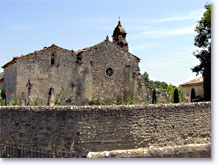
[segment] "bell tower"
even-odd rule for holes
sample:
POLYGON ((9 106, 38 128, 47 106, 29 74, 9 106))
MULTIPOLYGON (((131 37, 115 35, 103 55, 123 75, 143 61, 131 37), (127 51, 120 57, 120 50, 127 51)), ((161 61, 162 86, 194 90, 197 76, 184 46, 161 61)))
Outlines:
POLYGON ((125 50, 126 51, 128 51, 128 42, 126 40, 126 34, 127 34, 125 30, 122 26, 120 21, 120 17, 118 23, 118 24, 114 30, 112 37, 113 39, 113 43, 115 43, 125 50))

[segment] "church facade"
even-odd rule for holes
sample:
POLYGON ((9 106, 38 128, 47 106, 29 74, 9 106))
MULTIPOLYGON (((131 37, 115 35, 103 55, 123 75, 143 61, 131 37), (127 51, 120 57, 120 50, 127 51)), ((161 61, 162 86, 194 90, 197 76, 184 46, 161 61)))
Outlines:
MULTIPOLYGON (((7 97, 10 102, 15 96, 23 105, 51 105, 65 103, 71 105, 113 104, 134 103, 152 103, 152 87, 144 82, 141 77, 139 66, 140 59, 128 51, 128 44, 126 40, 126 32, 119 21, 117 26, 114 30, 112 43, 107 36, 105 40, 98 44, 78 51, 70 50, 62 48, 54 44, 41 50, 19 57, 15 57, 9 62, 2 66, 4 70, 4 79, 3 85, 8 94, 7 97)), ((168 94, 163 92, 159 94, 160 102, 165 103, 169 101, 168 94)))

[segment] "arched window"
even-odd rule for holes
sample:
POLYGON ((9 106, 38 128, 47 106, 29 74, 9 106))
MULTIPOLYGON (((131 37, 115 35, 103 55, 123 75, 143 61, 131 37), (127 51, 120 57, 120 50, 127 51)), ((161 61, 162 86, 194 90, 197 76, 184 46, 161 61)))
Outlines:
POLYGON ((51 65, 54 65, 55 61, 55 57, 53 53, 51 56, 51 65))

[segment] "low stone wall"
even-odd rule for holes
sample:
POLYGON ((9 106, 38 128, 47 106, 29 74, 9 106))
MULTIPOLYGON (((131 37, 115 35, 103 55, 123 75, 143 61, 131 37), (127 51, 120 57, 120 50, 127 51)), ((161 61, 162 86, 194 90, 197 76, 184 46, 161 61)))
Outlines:
POLYGON ((201 103, 178 104, 144 105, 118 106, 80 106, 58 107, 0 107, 1 143, 7 143, 15 145, 36 146, 46 150, 61 151, 75 151, 78 153, 84 153, 102 151, 107 151, 121 149, 128 149, 154 147, 174 146, 178 145, 210 143, 211 123, 211 102, 201 103))
POLYGON ((87 156, 89 158, 211 158, 211 144, 190 144, 192 145, 177 146, 171 147, 151 148, 143 148, 131 150, 116 150, 112 151, 96 152, 89 152, 87 156))

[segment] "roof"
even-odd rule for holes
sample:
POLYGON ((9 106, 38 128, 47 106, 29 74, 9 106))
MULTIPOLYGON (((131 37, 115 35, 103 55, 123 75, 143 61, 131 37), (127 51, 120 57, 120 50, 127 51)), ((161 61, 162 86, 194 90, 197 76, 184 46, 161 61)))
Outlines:
MULTIPOLYGON (((108 36, 105 40, 95 45, 79 50, 78 51, 70 50, 60 47, 54 44, 52 44, 52 45, 48 47, 44 47, 44 48, 38 51, 35 51, 26 55, 21 56, 19 57, 15 57, 10 61, 1 67, 4 69, 13 64, 19 59, 25 57, 33 55, 35 55, 37 52, 44 51, 51 48, 57 48, 73 52, 74 53, 77 55, 77 54, 81 53, 95 49, 100 45, 106 42, 109 42, 120 48, 117 44, 115 44, 112 42, 108 40, 108 36)), ((138 57, 128 52, 130 54, 136 58, 140 61, 141 59, 138 57)))
POLYGON ((8 67, 10 65, 14 64, 17 60, 18 59, 20 58, 18 57, 14 57, 13 59, 1 67, 4 69, 8 67))
POLYGON ((52 46, 46 47, 45 47, 42 49, 41 50, 32 52, 26 55, 23 55, 19 57, 15 57, 10 61, 1 67, 4 69, 13 64, 19 59, 25 57, 29 56, 34 55, 39 52, 44 51, 48 49, 55 48, 63 49, 64 50, 71 51, 75 53, 73 50, 69 50, 58 46, 54 44, 50 45, 52 46))
MULTIPOLYGON (((77 54, 81 54, 81 53, 95 49, 99 46, 107 42, 109 42, 115 46, 119 47, 121 50, 120 46, 112 42, 106 38, 105 40, 95 45, 82 49, 75 52, 77 54)), ((133 56, 138 60, 140 61, 141 59, 138 57, 129 52, 128 53, 133 56)))
POLYGON ((92 46, 81 49, 75 52, 77 54, 81 53, 92 50, 96 48, 100 45, 104 43, 106 43, 104 42, 108 40, 105 40, 101 42, 92 46))
POLYGON ((194 79, 184 83, 179 86, 185 87, 183 86, 189 86, 203 83, 203 77, 199 77, 199 78, 194 79))

